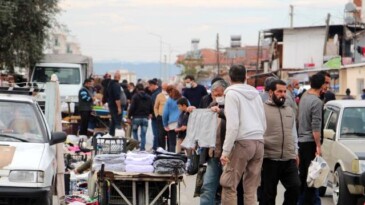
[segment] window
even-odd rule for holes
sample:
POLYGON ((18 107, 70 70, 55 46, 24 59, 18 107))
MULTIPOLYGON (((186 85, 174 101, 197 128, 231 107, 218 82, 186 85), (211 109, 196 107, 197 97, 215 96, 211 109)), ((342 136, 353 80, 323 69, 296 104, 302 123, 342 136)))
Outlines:
POLYGON ((326 127, 329 116, 330 116, 331 110, 327 109, 324 110, 323 123, 324 121, 323 125, 326 127))
POLYGON ((81 80, 80 79, 80 71, 78 68, 64 67, 36 67, 34 72, 33 81, 34 82, 39 82, 43 83, 45 82, 49 82, 52 74, 56 74, 59 80, 60 85, 61 84, 80 84, 81 80))
POLYGON ((329 119, 327 129, 331 129, 335 131, 336 133, 337 125, 338 117, 338 113, 336 112, 332 112, 332 113, 329 119))
POLYGON ((358 108, 354 107, 352 108, 348 108, 344 109, 343 117, 341 123, 341 130, 340 134, 341 138, 357 138, 361 137, 361 138, 365 137, 365 126, 364 128, 365 122, 364 116, 365 110, 365 108, 358 108))
POLYGON ((38 143, 42 143, 47 142, 45 131, 46 130, 38 113, 36 107, 29 103, 8 101, 0 101, 0 141, 20 141, 24 140, 29 142, 38 143))

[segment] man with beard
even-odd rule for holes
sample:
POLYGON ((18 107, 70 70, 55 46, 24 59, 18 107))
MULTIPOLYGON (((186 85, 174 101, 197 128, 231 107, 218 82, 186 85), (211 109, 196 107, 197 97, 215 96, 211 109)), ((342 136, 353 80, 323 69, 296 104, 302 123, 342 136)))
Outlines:
POLYGON ((295 121, 295 115, 292 108, 289 106, 285 105, 286 95, 286 84, 281 80, 274 80, 269 86, 269 98, 264 105, 267 128, 264 135, 264 157, 262 169, 262 191, 263 196, 260 201, 260 205, 270 205, 275 204, 278 182, 280 181, 286 190, 283 204, 296 204, 300 193, 300 181, 297 167, 299 163, 298 154, 298 140, 295 121))

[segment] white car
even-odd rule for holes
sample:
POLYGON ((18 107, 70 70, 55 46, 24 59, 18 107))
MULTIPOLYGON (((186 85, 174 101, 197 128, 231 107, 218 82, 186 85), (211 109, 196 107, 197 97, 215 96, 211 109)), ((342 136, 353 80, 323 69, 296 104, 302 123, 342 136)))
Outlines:
POLYGON ((329 165, 331 170, 331 173, 329 177, 328 186, 332 187, 333 191, 333 200, 335 205, 345 205, 356 204, 358 198, 364 194, 364 184, 363 180, 365 175, 365 100, 336 100, 334 101, 330 101, 325 105, 324 114, 324 138, 322 146, 322 155, 329 165))
MULTIPOLYGON (((55 132, 51 133, 44 116, 36 101, 31 96, 8 94, 0 94, 0 185, 0 204, 43 204, 47 205, 52 204, 52 197, 55 184, 56 166, 56 149, 55 144, 63 142, 66 138, 66 134, 62 132, 55 132)), ((5 90, 0 88, 0 93, 5 90)), ((19 87, 19 92, 24 92, 19 87)))

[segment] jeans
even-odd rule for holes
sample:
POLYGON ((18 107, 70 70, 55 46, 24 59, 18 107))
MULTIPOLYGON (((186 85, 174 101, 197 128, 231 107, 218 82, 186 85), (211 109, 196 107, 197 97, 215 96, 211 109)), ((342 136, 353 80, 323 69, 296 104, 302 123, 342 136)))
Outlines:
POLYGON ((151 123, 153 135, 153 144, 152 149, 155 150, 159 147, 158 138, 159 140, 159 132, 157 124, 157 120, 156 118, 152 118, 151 123))
POLYGON ((262 169, 262 186, 262 197, 260 201, 260 205, 275 205, 275 201, 277 193, 277 188, 279 181, 282 183, 285 189, 283 205, 293 205, 297 203, 300 192, 300 181, 298 173, 298 169, 296 165, 296 160, 292 159, 287 161, 280 161, 268 159, 264 159, 262 169))
POLYGON ((148 126, 148 119, 146 118, 133 118, 132 123, 132 129, 133 137, 135 140, 139 140, 138 137, 138 127, 141 127, 141 131, 140 135, 141 141, 140 139, 141 143, 140 150, 143 151, 145 150, 146 136, 146 134, 148 126))
POLYGON ((112 136, 116 135, 115 134, 115 129, 122 129, 121 121, 122 117, 121 114, 118 114, 118 111, 116 107, 113 107, 109 106, 109 109, 111 117, 111 123, 109 129, 109 134, 112 136))
POLYGON ((215 198, 217 190, 219 184, 219 180, 222 172, 222 168, 221 166, 218 158, 210 158, 207 162, 207 166, 206 171, 204 175, 203 185, 201 189, 200 200, 200 205, 214 205, 215 201, 215 198))

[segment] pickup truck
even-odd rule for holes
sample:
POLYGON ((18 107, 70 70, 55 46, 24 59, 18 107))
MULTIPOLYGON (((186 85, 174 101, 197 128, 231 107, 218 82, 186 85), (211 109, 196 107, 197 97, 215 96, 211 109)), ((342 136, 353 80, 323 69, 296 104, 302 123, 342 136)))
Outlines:
POLYGON ((329 101, 325 106, 324 111, 324 138, 322 146, 322 156, 326 161, 330 167, 331 171, 328 182, 328 186, 333 188, 333 202, 337 205, 343 205, 356 204, 359 197, 363 196, 365 183, 360 179, 365 179, 365 101, 361 100, 337 100, 333 101, 329 101))
POLYGON ((0 87, 0 178, 0 204, 23 204, 46 205, 51 205, 53 193, 55 187, 56 165, 56 144, 65 141, 67 135, 62 132, 51 132, 48 126, 45 118, 36 100, 31 96, 18 94, 26 89, 20 88, 15 88, 7 93, 6 88, 0 87))

